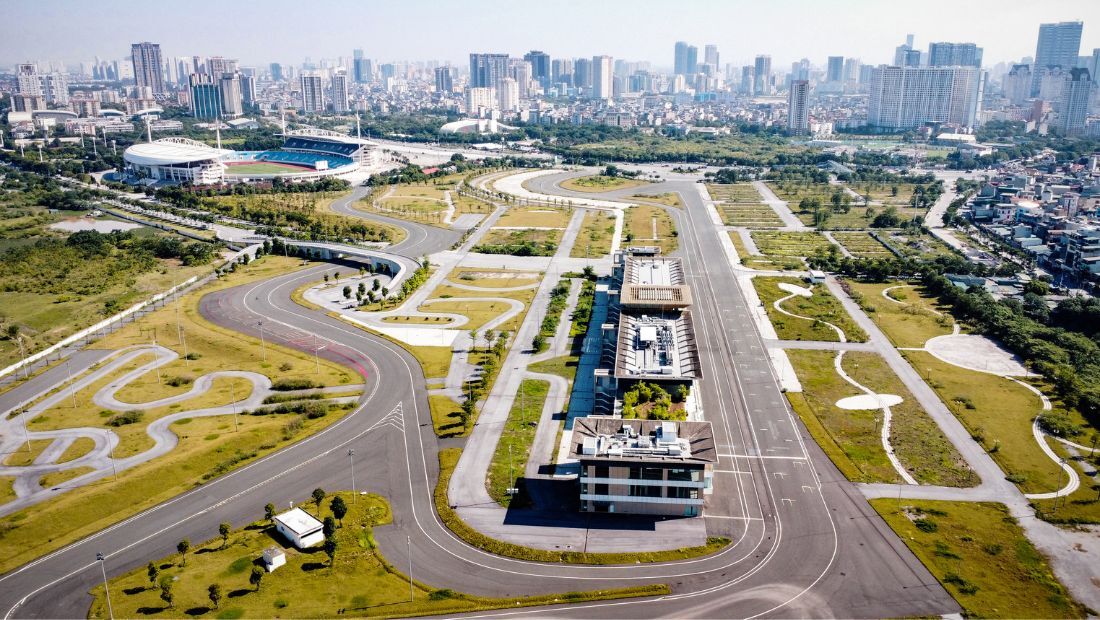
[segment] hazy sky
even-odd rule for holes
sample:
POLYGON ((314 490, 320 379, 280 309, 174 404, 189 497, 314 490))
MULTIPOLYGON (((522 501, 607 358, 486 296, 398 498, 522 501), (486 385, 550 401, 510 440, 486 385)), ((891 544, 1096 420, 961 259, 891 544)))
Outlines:
POLYGON ((161 43, 164 56, 215 55, 237 58, 246 65, 275 61, 296 64, 306 58, 349 56, 353 48, 362 47, 369 57, 381 60, 448 60, 464 64, 470 51, 504 52, 516 55, 538 48, 557 58, 601 54, 671 66, 674 41, 685 40, 701 47, 709 42, 718 44, 722 62, 747 63, 757 54, 771 54, 776 71, 803 57, 823 66, 827 55, 857 56, 867 63, 889 62, 907 33, 916 34, 916 47, 926 51, 929 41, 972 41, 985 48, 985 65, 1033 55, 1040 22, 1083 20, 1082 56, 1100 46, 1100 0, 506 0, 357 0, 167 1, 79 0, 4 0, 0 5, 6 26, 0 41, 0 66, 25 60, 78 62, 98 55, 105 60, 128 57, 130 43, 145 40, 161 43))

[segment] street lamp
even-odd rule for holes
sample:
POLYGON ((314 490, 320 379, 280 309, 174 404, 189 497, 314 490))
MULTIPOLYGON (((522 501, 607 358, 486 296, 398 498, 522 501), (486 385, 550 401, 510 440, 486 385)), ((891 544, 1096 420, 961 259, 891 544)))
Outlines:
POLYGON ((349 449, 347 453, 351 463, 351 477, 353 497, 353 503, 355 503, 357 499, 358 494, 356 489, 355 474, 355 466, 354 457, 355 453, 354 449, 349 449))
POLYGON ((266 361, 266 345, 263 330, 263 322, 259 321, 258 323, 260 334, 262 349, 262 357, 263 361, 266 361))
POLYGON ((96 553, 96 560, 100 563, 108 609, 110 619, 113 620, 113 610, 110 597, 109 590, 105 568, 105 556, 101 553, 96 553))

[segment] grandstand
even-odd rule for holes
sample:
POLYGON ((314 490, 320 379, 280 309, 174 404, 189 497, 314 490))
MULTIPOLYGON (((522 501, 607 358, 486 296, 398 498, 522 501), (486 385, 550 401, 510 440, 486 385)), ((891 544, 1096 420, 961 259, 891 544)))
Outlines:
POLYGON ((309 128, 286 132, 284 146, 278 150, 252 151, 236 151, 214 148, 201 142, 175 137, 137 144, 127 149, 124 154, 127 176, 131 182, 179 183, 208 184, 270 180, 277 178, 294 181, 341 175, 355 171, 362 166, 376 164, 374 144, 365 140, 325 130, 309 128))

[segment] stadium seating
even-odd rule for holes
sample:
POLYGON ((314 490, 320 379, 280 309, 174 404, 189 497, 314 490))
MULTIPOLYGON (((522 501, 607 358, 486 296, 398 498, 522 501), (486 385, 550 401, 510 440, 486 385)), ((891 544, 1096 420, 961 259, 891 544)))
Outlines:
POLYGON ((337 142, 333 141, 312 139, 307 137, 291 136, 286 139, 283 148, 289 150, 302 150, 341 155, 349 157, 362 147, 358 144, 337 142))

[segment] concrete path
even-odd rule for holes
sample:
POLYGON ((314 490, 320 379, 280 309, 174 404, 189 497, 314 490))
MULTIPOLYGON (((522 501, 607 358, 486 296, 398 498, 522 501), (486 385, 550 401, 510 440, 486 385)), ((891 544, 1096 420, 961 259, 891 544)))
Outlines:
POLYGON ((780 199, 764 181, 753 181, 752 185, 760 195, 762 199, 781 219, 784 223, 783 227, 778 230, 786 231, 809 231, 814 229, 805 225, 797 216, 790 207, 788 202, 780 199))

